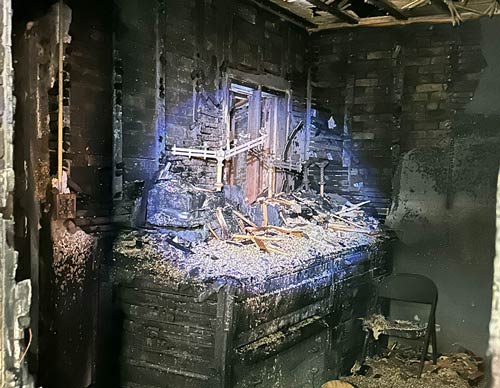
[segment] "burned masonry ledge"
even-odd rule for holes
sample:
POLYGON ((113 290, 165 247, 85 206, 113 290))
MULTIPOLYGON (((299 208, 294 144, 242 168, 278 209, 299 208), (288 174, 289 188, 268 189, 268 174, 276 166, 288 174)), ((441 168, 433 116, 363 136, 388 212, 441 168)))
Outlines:
MULTIPOLYGON (((173 387, 253 387, 258 382, 266 387, 316 385, 349 370, 355 362, 362 345, 363 335, 359 318, 365 316, 374 304, 373 292, 375 283, 388 273, 388 247, 390 239, 379 227, 377 222, 358 210, 349 216, 352 223, 363 227, 363 232, 330 228, 324 218, 327 213, 322 199, 309 193, 296 193, 292 195, 262 200, 272 207, 280 202, 283 226, 269 225, 265 228, 241 225, 240 237, 234 231, 222 240, 222 232, 213 227, 213 236, 210 240, 181 245, 172 238, 171 230, 156 228, 121 232, 115 243, 112 271, 114 311, 120 311, 122 346, 120 357, 121 380, 127 386, 155 387, 170 380, 173 387), (256 238, 265 245, 255 244, 256 238)), ((227 204, 219 211, 230 226, 235 208, 227 204)), ((346 203, 330 209, 333 215, 344 211, 353 204, 346 203)), ((236 211, 244 220, 254 222, 236 211)))

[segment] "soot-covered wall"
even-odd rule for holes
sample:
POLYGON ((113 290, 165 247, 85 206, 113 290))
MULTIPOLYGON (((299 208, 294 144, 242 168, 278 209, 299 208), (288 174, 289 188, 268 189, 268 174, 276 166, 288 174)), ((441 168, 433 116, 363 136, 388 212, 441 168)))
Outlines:
POLYGON ((319 116, 333 115, 337 125, 337 130, 322 129, 312 134, 312 152, 320 156, 333 147, 332 176, 330 188, 372 199, 382 212, 392 195, 392 203, 386 223, 396 230, 400 240, 395 250, 395 271, 422 273, 436 281, 440 292, 438 311, 440 350, 449 349, 453 343, 459 343, 481 354, 486 351, 490 305, 492 260, 494 252, 494 219, 495 181, 500 160, 497 97, 500 90, 500 56, 495 50, 500 30, 498 19, 468 22, 456 29, 448 25, 425 25, 380 29, 361 29, 313 34, 311 42, 311 53, 314 57, 312 98, 319 116))
MULTIPOLYGON (((173 163, 172 170, 201 184, 212 185, 215 181, 215 163, 201 160, 188 160, 172 156, 168 151, 171 146, 218 148, 225 145, 224 124, 222 109, 224 101, 223 81, 230 70, 242 71, 251 78, 289 84, 292 92, 290 107, 292 126, 305 119, 305 95, 306 91, 305 48, 307 37, 305 31, 246 1, 208 0, 199 1, 185 0, 146 1, 127 0, 116 3, 115 34, 115 73, 118 62, 120 76, 114 87, 119 89, 121 114, 118 127, 115 120, 115 136, 120 136, 123 146, 118 153, 123 162, 118 170, 123 169, 123 183, 121 189, 115 190, 115 199, 123 198, 116 210, 117 217, 125 222, 137 207, 141 193, 149 187, 159 169, 169 162, 173 163)), ((140 213, 135 216, 139 223, 144 215, 140 213)))

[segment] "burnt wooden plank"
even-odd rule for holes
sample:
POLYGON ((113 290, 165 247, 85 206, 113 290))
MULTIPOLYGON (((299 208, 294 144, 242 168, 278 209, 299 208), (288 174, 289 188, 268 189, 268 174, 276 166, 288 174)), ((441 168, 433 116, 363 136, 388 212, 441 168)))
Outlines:
POLYGON ((321 10, 329 13, 337 17, 342 20, 351 24, 355 24, 359 23, 359 19, 346 12, 335 5, 331 5, 327 4, 320 0, 305 0, 317 8, 321 10))
POLYGON ((144 306, 136 305, 131 305, 123 303, 120 306, 123 313, 132 320, 137 320, 159 322, 168 322, 175 323, 179 325, 185 325, 202 328, 213 329, 216 327, 216 319, 209 316, 192 313, 187 313, 175 310, 170 310, 166 308, 157 307, 153 309, 144 306))
POLYGON ((324 360, 324 349, 325 337, 324 332, 320 331, 315 335, 305 338, 294 346, 279 353, 275 354, 251 364, 235 364, 234 368, 235 378, 235 388, 272 387, 319 387, 319 384, 327 380, 321 371, 324 360))
POLYGON ((273 320, 260 325, 254 329, 244 332, 238 334, 235 343, 237 347, 246 345, 267 336, 312 317, 315 316, 325 316, 329 314, 329 299, 325 298, 313 304, 307 306, 291 313, 277 318, 273 320))
POLYGON ((159 338, 168 338, 171 336, 177 336, 183 338, 188 342, 199 343, 213 345, 215 334, 214 330, 209 330, 203 329, 193 326, 172 324, 167 322, 133 321, 124 319, 122 328, 130 332, 135 332, 145 334, 145 336, 159 338))
POLYGON ((155 291, 126 287, 120 287, 117 292, 117 297, 124 302, 131 304, 135 304, 161 306, 169 308, 180 309, 189 312, 204 314, 215 317, 217 306, 216 302, 211 300, 207 300, 206 303, 197 303, 194 298, 172 293, 155 291))
POLYGON ((204 358, 184 352, 169 350, 160 350, 147 347, 142 347, 132 346, 128 340, 124 345, 122 353, 122 359, 131 359, 146 362, 151 364, 169 367, 188 372, 195 373, 199 372, 200 370, 207 371, 211 369, 213 365, 211 357, 204 358))
POLYGON ((126 344, 128 340, 131 347, 135 344, 139 347, 147 347, 158 350, 178 350, 186 352, 190 354, 197 355, 201 357, 210 359, 213 354, 213 350, 214 346, 210 344, 206 344, 198 342, 194 342, 188 341, 182 336, 154 337, 145 333, 127 331, 123 329, 123 333, 128 337, 123 340, 126 344))
POLYGON ((278 291, 258 297, 246 299, 244 302, 237 304, 237 318, 236 331, 239 332, 254 328, 264 323, 297 310, 324 298, 328 296, 329 287, 332 277, 329 275, 316 279, 311 279, 311 281, 296 287, 292 287, 286 290, 278 291))
POLYGON ((150 385, 154 387, 179 388, 206 388, 210 377, 201 373, 194 374, 177 370, 173 368, 162 367, 144 362, 129 360, 124 364, 121 372, 122 378, 126 383, 132 383, 139 384, 141 387, 145 385, 150 385))
MULTIPOLYGON (((315 277, 319 275, 323 274, 328 267, 329 258, 322 259, 318 259, 319 264, 313 265, 307 268, 294 271, 285 275, 280 276, 268 279, 265 283, 265 288, 266 292, 271 292, 279 290, 284 290, 291 286, 291 285, 300 283, 307 279, 315 277)), ((243 293, 242 297, 246 297, 243 293)))
POLYGON ((122 286, 142 290, 146 290, 160 293, 164 292, 181 297, 192 298, 197 298, 201 292, 203 292, 206 286, 195 283, 188 284, 184 283, 183 284, 171 282, 158 282, 153 273, 141 272, 137 272, 133 267, 129 267, 130 262, 136 260, 134 257, 127 258, 122 255, 116 254, 115 256, 119 262, 120 261, 124 260, 113 268, 115 280, 115 283, 118 283, 122 286), (134 278, 130 279, 131 275, 134 278))
POLYGON ((326 325, 325 321, 319 317, 312 317, 311 319, 305 320, 280 332, 271 334, 271 335, 260 340, 237 349, 236 351, 237 357, 237 362, 248 364, 254 363, 258 361, 269 357, 274 354, 280 353, 289 348, 315 334, 325 329, 326 325))

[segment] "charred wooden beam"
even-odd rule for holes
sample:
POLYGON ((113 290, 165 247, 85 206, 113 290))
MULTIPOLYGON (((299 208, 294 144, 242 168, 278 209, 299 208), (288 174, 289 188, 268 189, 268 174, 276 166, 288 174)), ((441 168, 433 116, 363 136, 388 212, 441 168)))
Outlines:
POLYGON ((400 9, 389 0, 367 0, 368 2, 377 7, 384 10, 385 11, 390 15, 400 20, 407 20, 408 18, 400 9))
POLYGON ((342 20, 351 24, 355 24, 359 23, 359 19, 345 11, 334 5, 327 4, 320 0, 305 0, 309 3, 321 10, 329 13, 337 17, 342 20))
POLYGON ((303 19, 291 12, 268 1, 258 0, 251 0, 252 3, 258 7, 267 11, 297 26, 305 29, 318 27, 317 25, 307 20, 303 19))
POLYGON ((221 388, 229 388, 233 386, 232 381, 232 370, 231 372, 232 363, 231 356, 233 352, 233 340, 235 325, 234 312, 236 288, 234 284, 228 283, 218 291, 217 312, 217 324, 215 336, 215 352, 214 356, 217 373, 218 382, 217 386, 221 388))

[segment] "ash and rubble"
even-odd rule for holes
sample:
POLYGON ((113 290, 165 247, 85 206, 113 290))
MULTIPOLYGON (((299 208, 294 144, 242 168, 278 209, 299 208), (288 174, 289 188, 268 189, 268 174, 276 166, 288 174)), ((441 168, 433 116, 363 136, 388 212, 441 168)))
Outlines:
POLYGON ((78 229, 72 233, 66 230, 60 232, 54 240, 53 247, 53 254, 54 260, 52 266, 54 271, 56 283, 63 292, 71 286, 77 286, 81 287, 85 279, 87 270, 87 266, 93 255, 96 247, 96 239, 82 230, 78 229))
POLYGON ((133 271, 148 272, 157 282, 210 284, 222 279, 235 281, 250 289, 256 289, 268 279, 288 274, 312 265, 315 261, 335 258, 349 252, 381 242, 386 237, 377 219, 373 218, 341 196, 331 195, 323 197, 311 192, 299 191, 288 194, 260 197, 254 204, 247 204, 242 200, 243 196, 237 186, 226 187, 224 192, 212 192, 174 178, 160 181, 151 192, 148 201, 148 228, 125 231, 118 235, 114 247, 115 260, 127 258, 127 263, 132 263, 133 271))
POLYGON ((485 376, 485 361, 466 349, 458 349, 455 353, 444 354, 439 357, 435 366, 431 361, 426 361, 423 373, 420 379, 416 377, 419 365, 420 351, 415 348, 394 343, 392 347, 385 350, 382 354, 366 360, 363 374, 355 374, 341 378, 341 380, 349 383, 358 388, 376 388, 380 387, 395 388, 441 388, 445 387, 454 388, 487 387, 487 382, 485 376))

